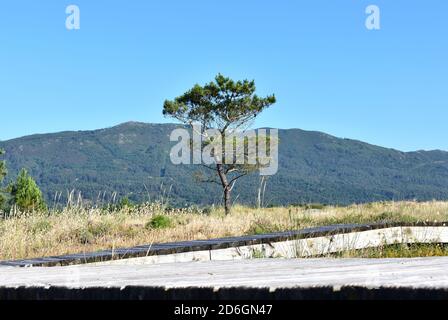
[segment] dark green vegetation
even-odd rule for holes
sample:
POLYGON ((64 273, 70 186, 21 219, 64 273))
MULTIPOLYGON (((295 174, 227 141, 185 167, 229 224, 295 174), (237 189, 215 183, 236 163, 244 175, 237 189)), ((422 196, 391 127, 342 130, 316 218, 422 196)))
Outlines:
POLYGON ((12 196, 11 203, 15 204, 19 209, 23 211, 28 212, 35 210, 41 211, 46 209, 46 205, 41 191, 32 177, 28 173, 26 169, 22 169, 19 174, 16 182, 9 185, 7 189, 8 193, 12 196))
POLYGON ((155 216, 144 226, 148 229, 161 229, 170 227, 172 224, 171 220, 168 216, 164 215, 157 215, 155 216))
MULTIPOLYGON (((0 162, 0 187, 1 185, 3 180, 7 173, 6 166, 6 164, 4 160, 3 160, 1 161, 0 162)), ((5 197, 3 194, 2 190, 0 188, 0 209, 5 201, 5 197)), ((4 150, 0 149, 0 155, 1 157, 4 153, 4 150)))
MULTIPOLYGON (((21 169, 15 182, 10 182, 5 188, 2 184, 3 180, 7 175, 6 163, 3 159, 0 163, 0 210, 8 212, 13 207, 23 212, 39 211, 43 211, 47 209, 43 195, 35 181, 28 173, 27 169, 21 169)), ((4 155, 4 151, 0 148, 0 155, 4 155)))
MULTIPOLYGON (((246 80, 236 81, 218 74, 214 81, 203 86, 197 85, 187 92, 171 101, 165 101, 163 111, 164 115, 178 120, 187 125, 201 123, 201 134, 203 141, 200 151, 207 145, 213 146, 214 142, 221 146, 230 141, 234 146, 236 139, 227 137, 235 130, 243 130, 264 110, 276 102, 275 96, 260 97, 255 94, 256 89, 255 82, 246 80), (214 136, 210 137, 203 132, 209 129, 217 129, 219 133, 219 142, 213 141, 218 137, 214 136)), ((248 165, 248 153, 245 154, 245 164, 237 164, 234 156, 222 148, 219 152, 213 147, 214 164, 205 166, 214 173, 204 181, 213 181, 222 187, 225 210, 226 214, 230 213, 231 204, 231 193, 236 182, 241 178, 260 168, 258 164, 248 165), (222 159, 222 161, 215 160, 222 159)))
MULTIPOLYGON (((5 180, 5 184, 15 178, 21 168, 27 168, 45 194, 48 206, 52 206, 57 192, 56 202, 65 205, 68 193, 72 191, 72 198, 77 199, 80 190, 83 198, 95 202, 111 202, 114 197, 118 203, 121 197, 128 196, 132 202, 169 198, 172 205, 222 203, 221 187, 213 184, 196 183, 192 174, 201 166, 172 165, 169 156, 170 147, 176 143, 169 143, 169 135, 176 126, 171 124, 126 123, 115 127, 103 130, 36 135, 0 142, 0 147, 6 150, 5 156, 9 173, 5 180)), ((267 181, 265 204, 324 203, 342 204, 373 201, 415 199, 419 200, 448 199, 448 152, 437 151, 405 153, 352 140, 336 138, 322 133, 293 129, 279 131, 279 172, 267 181)), ((233 192, 237 202, 256 203, 259 177, 255 174, 237 183, 233 192)))

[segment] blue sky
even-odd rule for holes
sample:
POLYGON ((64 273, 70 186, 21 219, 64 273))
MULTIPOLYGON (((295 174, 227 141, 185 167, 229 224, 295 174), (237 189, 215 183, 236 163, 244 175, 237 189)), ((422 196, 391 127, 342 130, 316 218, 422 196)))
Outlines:
POLYGON ((448 149, 448 22, 448 2, 444 0, 407 1, 401 0, 309 0, 305 1, 291 0, 236 0, 224 1, 200 0, 104 1, 96 0, 48 1, 15 0, 0 4, 0 139, 4 140, 34 133, 103 128, 127 121, 170 122, 161 115, 163 101, 181 94, 195 83, 206 83, 219 72, 232 77, 255 79, 260 94, 275 93, 279 102, 260 117, 255 125, 323 131, 331 134, 403 150, 432 149, 448 149), (81 30, 69 31, 65 28, 65 8, 70 4, 78 5, 81 12, 81 30), (365 28, 365 7, 376 4, 381 9, 381 30, 370 31, 365 28))

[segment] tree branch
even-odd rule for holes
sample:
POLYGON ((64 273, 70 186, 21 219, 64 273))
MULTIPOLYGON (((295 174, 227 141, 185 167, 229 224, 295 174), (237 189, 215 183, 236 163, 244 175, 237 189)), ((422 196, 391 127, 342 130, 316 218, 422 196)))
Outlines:
POLYGON ((237 176, 230 180, 229 184, 231 184, 237 180, 238 179, 242 177, 247 175, 248 173, 246 172, 244 173, 243 173, 237 176))

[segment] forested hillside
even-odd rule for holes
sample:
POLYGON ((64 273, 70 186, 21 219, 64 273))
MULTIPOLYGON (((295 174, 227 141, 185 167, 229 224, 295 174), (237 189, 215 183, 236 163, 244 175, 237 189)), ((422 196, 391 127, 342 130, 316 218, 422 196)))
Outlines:
MULTIPOLYGON (((84 201, 110 201, 114 191, 117 199, 127 196, 134 201, 156 200, 164 195, 174 205, 221 203, 221 192, 216 185, 196 182, 192 175, 200 166, 172 165, 168 154, 173 143, 169 142, 169 133, 177 126, 173 124, 150 124, 130 122, 110 128, 92 131, 66 132, 31 136, 0 142, 0 147, 6 150, 5 158, 9 172, 5 182, 14 179, 21 167, 27 168, 36 180, 43 191, 50 206, 57 195, 58 202, 64 203, 70 191, 80 192, 84 201)), ((279 173, 268 180, 265 199, 265 204, 283 204, 314 202, 342 204, 383 200, 415 199, 419 200, 448 199, 448 153, 440 151, 416 152, 407 153, 371 145, 358 141, 338 138, 322 133, 293 129, 279 131, 280 140, 279 155, 279 173)), ((240 180, 234 191, 234 201, 246 203, 255 203, 259 179, 257 175, 240 180)))

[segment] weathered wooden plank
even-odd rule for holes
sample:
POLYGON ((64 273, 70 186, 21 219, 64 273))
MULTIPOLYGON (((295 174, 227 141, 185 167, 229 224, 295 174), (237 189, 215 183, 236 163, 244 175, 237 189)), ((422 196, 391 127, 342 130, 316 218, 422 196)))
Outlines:
POLYGON ((267 287, 272 290, 283 288, 333 287, 356 286, 370 288, 393 287, 424 288, 448 288, 448 257, 438 257, 434 258, 390 259, 257 259, 237 261, 217 261, 174 263, 159 265, 86 265, 46 268, 39 267, 31 268, 2 268, 0 274, 0 287, 58 287, 77 288, 100 287, 120 287, 137 286, 175 288, 190 287, 209 287, 213 288, 230 287, 267 287))

